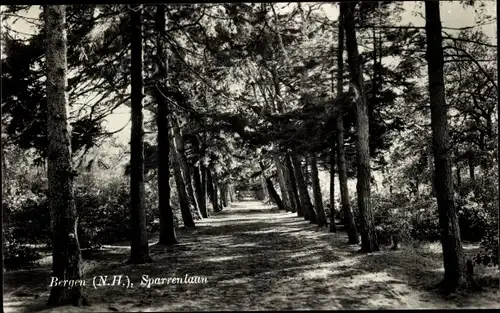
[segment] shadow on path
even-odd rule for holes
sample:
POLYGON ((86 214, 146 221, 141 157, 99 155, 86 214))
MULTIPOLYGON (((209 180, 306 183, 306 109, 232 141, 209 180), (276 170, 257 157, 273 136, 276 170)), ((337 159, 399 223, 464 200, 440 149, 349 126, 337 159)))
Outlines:
MULTIPOLYGON (((415 289, 418 285, 413 278, 418 275, 438 277, 441 264, 429 262, 418 267, 416 272, 412 269, 417 261, 423 259, 416 256, 412 259, 405 250, 393 252, 386 251, 367 255, 356 254, 357 246, 347 246, 347 236, 343 232, 332 234, 288 212, 274 212, 271 207, 256 201, 243 201, 232 205, 223 211, 213 214, 210 218, 199 221, 195 230, 177 230, 180 244, 173 247, 151 246, 151 253, 154 263, 143 265, 127 265, 123 262, 128 258, 129 250, 127 246, 106 246, 103 250, 84 255, 85 263, 86 293, 92 306, 81 308, 70 307, 48 308, 42 304, 47 301, 50 266, 20 274, 6 273, 4 308, 6 312, 36 311, 50 312, 129 311, 271 310, 326 309, 442 308, 458 307, 452 303, 415 289), (150 287, 140 286, 142 276, 157 277, 184 277, 188 276, 204 276, 209 281, 205 284, 163 284, 150 287), (112 286, 93 289, 92 277, 100 275, 127 275, 134 284, 134 288, 112 286)), ((476 302, 462 304, 476 306, 476 302)))

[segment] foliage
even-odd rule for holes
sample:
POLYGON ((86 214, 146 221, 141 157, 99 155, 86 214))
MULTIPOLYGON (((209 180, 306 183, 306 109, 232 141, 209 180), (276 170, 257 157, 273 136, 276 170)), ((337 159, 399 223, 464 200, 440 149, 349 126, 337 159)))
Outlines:
MULTIPOLYGON (((104 244, 109 244, 128 239, 129 227, 129 203, 128 180, 120 175, 104 177, 91 173, 83 173, 77 179, 75 186, 75 201, 79 217, 78 232, 81 248, 94 248, 104 244)), ((5 222, 10 231, 11 237, 7 238, 10 245, 16 246, 18 242, 23 243, 51 243, 50 231, 50 215, 46 196, 43 190, 37 194, 24 190, 25 197, 18 197, 15 205, 7 206, 5 222)), ((156 205, 157 193, 152 190, 146 193, 145 205, 147 209, 148 231, 152 232, 157 231, 158 225, 155 219, 157 214, 156 205)), ((30 189, 36 189, 41 182, 34 179, 30 189)))
MULTIPOLYGON (((347 171, 350 178, 356 175, 354 93, 345 86, 343 94, 334 94, 332 88, 338 65, 335 61, 338 29, 321 8, 330 4, 227 3, 221 4, 169 5, 165 41, 168 67, 167 86, 161 86, 171 114, 180 120, 189 165, 203 165, 217 174, 219 184, 234 182, 239 189, 261 189, 259 161, 265 165, 264 175, 275 178, 277 173, 271 155, 293 152, 302 157, 312 153, 318 156, 318 164, 326 166, 336 133, 334 122, 340 111, 344 120, 347 171)), ((369 109, 370 149, 374 173, 382 170, 384 191, 372 195, 374 220, 379 240, 388 244, 391 235, 400 234, 403 240, 435 241, 440 239, 436 199, 432 195, 433 165, 427 87, 414 79, 423 76, 425 39, 423 28, 395 27, 404 9, 400 2, 360 3, 356 11, 356 27, 359 45, 363 47, 360 57, 369 109)), ((455 174, 469 166, 476 170, 476 179, 461 176, 461 182, 456 181, 456 203, 463 240, 480 241, 486 256, 495 252, 498 213, 497 166, 497 128, 496 49, 480 29, 464 29, 456 33, 444 32, 446 97, 450 110, 450 134, 455 174)), ((9 27, 3 35, 2 83, 3 87, 2 122, 9 140, 5 196, 6 221, 9 231, 9 252, 16 247, 29 259, 24 243, 49 241, 50 218, 45 194, 44 163, 46 147, 46 106, 44 60, 45 35, 40 16, 33 18, 35 35, 20 39, 9 27), (30 164, 37 156, 40 167, 37 172, 30 164)), ((130 64, 128 7, 123 5, 67 5, 69 87, 68 94, 71 105, 72 147, 75 154, 97 147, 102 138, 110 136, 102 122, 116 107, 129 104, 130 64)), ((75 182, 76 203, 80 218, 79 231, 82 247, 92 247, 127 239, 129 212, 128 180, 125 175, 108 172, 114 161, 104 162, 105 156, 100 155, 88 162, 88 172, 82 172, 75 182)), ((154 113, 157 102, 154 85, 157 79, 153 5, 144 5, 144 71, 145 113, 145 132, 155 134, 154 113)), ((146 172, 146 203, 149 231, 157 229, 157 219, 156 142, 151 140, 145 144, 146 172)), ((175 209, 175 224, 179 223, 177 188, 170 188, 172 205, 175 209)), ((21 6, 7 6, 7 23, 23 10, 21 6)), ((329 180, 321 179, 323 199, 327 200, 329 180)), ((359 223, 355 193, 351 189, 351 206, 359 223)), ((341 216, 340 204, 334 205, 341 216)))
POLYGON ((21 243, 12 237, 5 243, 4 254, 4 264, 6 268, 11 269, 24 268, 29 267, 33 267, 37 265, 36 261, 41 257, 41 254, 33 247, 24 243, 21 243))

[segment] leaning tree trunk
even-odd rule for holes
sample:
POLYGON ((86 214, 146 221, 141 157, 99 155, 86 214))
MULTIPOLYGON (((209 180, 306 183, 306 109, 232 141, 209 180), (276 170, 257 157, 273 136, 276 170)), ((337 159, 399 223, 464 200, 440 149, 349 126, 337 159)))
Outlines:
POLYGON ((304 216, 304 212, 299 195, 296 179, 294 172, 294 169, 289 155, 286 155, 285 158, 287 169, 289 174, 290 180, 291 189, 293 194, 293 197, 295 200, 297 212, 297 216, 299 217, 303 217, 304 216))
MULTIPOLYGON (((184 226, 188 228, 190 227, 195 228, 195 223, 192 214, 191 203, 189 200, 183 176, 181 170, 180 158, 177 151, 173 137, 174 135, 172 130, 169 137, 172 149, 171 156, 173 169, 178 195, 181 214, 183 220, 184 226)), ((172 124, 169 118, 169 126, 172 124)))
POLYGON ((335 156, 336 156, 335 149, 335 142, 332 146, 332 150, 330 156, 330 227, 329 231, 335 233, 336 233, 335 216, 335 161, 336 163, 335 156))
POLYGON ((453 291, 467 284, 466 266, 463 249, 460 237, 460 230, 454 200, 453 183, 450 157, 447 110, 445 98, 444 71, 443 72, 444 62, 442 43, 442 30, 440 18, 440 3, 436 1, 425 1, 426 22, 427 54, 431 116, 431 123, 433 143, 436 194, 438 203, 439 219, 441 230, 441 239, 443 250, 443 257, 445 273, 442 285, 446 291, 453 291))
POLYGON ((304 209, 304 218, 312 223, 317 224, 317 220, 315 212, 313 208, 304 177, 302 173, 301 166, 300 162, 296 155, 292 154, 291 156, 295 172, 295 176, 297 181, 298 189, 302 206, 304 209))
MULTIPOLYGON (((77 214, 74 195, 73 180, 75 173, 72 166, 71 133, 68 123, 68 114, 67 110, 68 100, 66 93, 67 87, 67 39, 65 5, 44 5, 45 19, 47 77, 47 108, 48 118, 47 122, 48 140, 48 196, 51 219, 53 254, 52 276, 61 281, 65 280, 78 281, 83 280, 83 266, 80 247, 77 232, 77 214)), ((83 286, 77 284, 70 287, 56 285, 52 287, 48 301, 48 305, 65 305, 70 304, 78 306, 86 303, 83 293, 83 286)))
POLYGON ((131 254, 128 262, 134 264, 140 264, 152 261, 149 252, 146 216, 146 211, 144 203, 145 196, 144 175, 144 142, 143 119, 143 64, 142 33, 143 29, 142 24, 142 6, 140 4, 130 11, 131 19, 131 127, 131 152, 130 161, 131 169, 130 174, 131 228, 130 234, 131 242, 131 254))
POLYGON ((191 176, 191 173, 188 161, 186 156, 184 143, 179 123, 176 117, 171 118, 173 129, 175 141, 184 180, 189 201, 195 215, 198 220, 202 218, 197 199, 194 192, 193 183, 191 176))
POLYGON ((271 180, 269 177, 267 177, 265 178, 268 190, 271 197, 277 205, 279 210, 281 210, 285 211, 287 209, 286 208, 279 195, 275 189, 271 180))
MULTIPOLYGON (((336 117, 336 142, 338 155, 337 164, 338 169, 342 211, 344 216, 343 221, 348 234, 348 244, 358 244, 359 241, 356 224, 349 200, 349 194, 347 178, 347 173, 345 157, 344 128, 343 115, 341 111, 336 117)), ((344 36, 343 17, 341 13, 339 16, 339 24, 338 28, 339 36, 339 46, 337 52, 337 65, 338 69, 337 74, 337 82, 336 86, 337 92, 337 97, 341 96, 343 92, 343 80, 344 70, 343 72, 344 64, 343 56, 344 46, 344 36)))
POLYGON ((357 135, 356 146, 358 207, 360 219, 361 245, 361 251, 366 252, 371 252, 379 250, 373 219, 371 204, 371 185, 369 139, 369 120, 366 93, 364 87, 364 81, 361 69, 355 27, 354 14, 356 3, 341 3, 341 9, 344 19, 344 28, 346 39, 346 46, 351 82, 356 94, 356 131, 357 135))
MULTIPOLYGON (((158 135, 157 139, 158 151, 158 191, 159 211, 160 231, 158 244, 165 245, 177 244, 174 222, 174 216, 172 208, 170 205, 170 176, 169 159, 170 151, 168 123, 169 109, 168 104, 159 90, 156 90, 156 100, 158 105, 157 112, 157 129, 158 135)), ((164 46, 164 40, 166 24, 165 14, 166 14, 164 5, 158 4, 156 10, 156 25, 157 35, 156 40, 157 50, 158 86, 165 86, 165 79, 167 71, 166 65, 163 60, 165 59, 164 46)))
POLYGON ((278 183, 281 191, 281 197, 286 210, 287 211, 291 211, 291 206, 290 201, 288 197, 288 190, 287 192, 286 186, 285 179, 283 171, 283 167, 277 155, 273 153, 273 159, 276 167, 278 179, 278 183))
POLYGON ((322 197, 317 165, 317 160, 315 156, 311 156, 311 176, 314 198, 314 204, 316 209, 317 215, 318 226, 323 227, 328 225, 326 217, 324 210, 322 197))
POLYGON ((206 218, 208 217, 206 211, 206 203, 202 184, 202 180, 200 174, 200 170, 199 166, 195 165, 193 165, 192 169, 193 177, 193 181, 195 189, 195 192, 200 211, 201 215, 202 218, 206 218))

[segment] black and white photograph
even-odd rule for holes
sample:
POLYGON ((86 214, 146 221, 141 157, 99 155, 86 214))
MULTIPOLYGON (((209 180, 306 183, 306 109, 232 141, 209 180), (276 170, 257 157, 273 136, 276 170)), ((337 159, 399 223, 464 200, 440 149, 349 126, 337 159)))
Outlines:
POLYGON ((182 2, 119 4, 6 4, 0 6, 1 73, 2 281, 3 312, 161 312, 434 309, 500 309, 497 20, 496 0, 359 1, 340 0, 332 2, 182 2))

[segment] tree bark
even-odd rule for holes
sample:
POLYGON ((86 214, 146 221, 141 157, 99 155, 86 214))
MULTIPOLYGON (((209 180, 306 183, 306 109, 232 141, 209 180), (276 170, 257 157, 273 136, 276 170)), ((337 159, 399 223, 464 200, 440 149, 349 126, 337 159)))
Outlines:
POLYGON ((430 171, 431 181, 431 195, 432 197, 436 197, 435 175, 435 172, 433 158, 433 150, 432 143, 429 147, 428 152, 429 150, 428 159, 428 166, 430 171))
POLYGON ((354 89, 356 96, 356 128, 357 138, 356 142, 357 182, 358 207, 360 219, 361 247, 361 251, 366 252, 371 252, 379 250, 375 229, 373 224, 373 220, 371 204, 371 185, 369 139, 369 123, 368 108, 363 76, 361 71, 355 27, 354 14, 356 3, 340 3, 344 21, 344 28, 346 40, 346 46, 351 83, 354 89))
POLYGON ((291 211, 291 206, 290 201, 288 197, 288 192, 286 188, 285 178, 284 175, 283 171, 283 167, 277 155, 273 153, 273 159, 277 170, 278 178, 278 182, 280 187, 281 193, 281 197, 286 210, 287 211, 291 211))
POLYGON ((144 204, 145 191, 144 180, 144 142, 143 119, 143 64, 142 33, 143 29, 142 24, 142 5, 137 5, 135 9, 130 11, 131 19, 131 155, 130 159, 131 169, 130 173, 131 223, 131 254, 128 262, 134 264, 140 264, 148 262, 152 262, 149 251, 146 216, 146 210, 144 204))
MULTIPOLYGON (((282 169, 284 176, 286 185, 286 189, 288 193, 288 198, 290 201, 291 208, 291 212, 293 213, 297 212, 297 205, 295 197, 292 188, 292 183, 290 175, 290 173, 287 167, 282 162, 282 169)), ((286 161, 286 155, 285 157, 285 163, 286 161)))
POLYGON ((199 166, 193 164, 191 172, 193 173, 193 183, 195 188, 195 192, 200 213, 202 218, 206 218, 207 217, 206 212, 206 205, 205 198, 203 194, 203 190, 201 178, 200 174, 200 170, 199 166))
POLYGON ((456 183, 458 190, 461 186, 461 170, 459 161, 457 161, 456 164, 456 183))
POLYGON ((213 189, 213 208, 214 212, 218 212, 222 211, 222 208, 220 206, 218 193, 219 185, 217 177, 217 172, 216 174, 215 169, 213 173, 211 173, 210 177, 212 181, 213 189))
POLYGON ((221 198, 223 207, 227 207, 228 206, 227 195, 227 185, 225 184, 221 184, 221 198))
POLYGON ((219 205, 218 207, 221 212, 225 207, 224 202, 224 194, 223 185, 220 183, 217 184, 218 188, 217 188, 219 193, 218 196, 219 201, 219 205))
POLYGON ((201 219, 202 217, 199 207, 197 199, 194 192, 193 183, 191 176, 191 173, 188 161, 185 152, 184 142, 182 136, 182 134, 179 123, 176 117, 171 118, 172 123, 175 141, 184 180, 186 186, 186 190, 191 207, 197 219, 201 219))
POLYGON ((428 72, 431 113, 431 122, 435 170, 435 182, 441 232, 441 239, 443 250, 443 257, 445 273, 442 285, 446 291, 452 292, 467 284, 467 278, 464 253, 460 237, 460 230, 454 200, 453 184, 450 157, 447 110, 445 98, 444 71, 443 72, 444 62, 442 43, 442 30, 440 18, 439 1, 425 1, 428 72))
POLYGON ((209 194, 207 178, 207 168, 203 165, 200 166, 201 174, 201 185, 202 191, 200 197, 201 195, 201 202, 200 200, 201 206, 201 210, 202 216, 208 218, 209 216, 209 212, 207 206, 207 194, 209 194))
MULTIPOLYGON (((170 153, 169 134, 168 126, 169 110, 168 104, 159 90, 156 90, 156 101, 158 105, 157 112, 157 131, 158 159, 158 191, 159 209, 160 231, 158 244, 165 245, 170 245, 179 243, 177 242, 174 224, 174 216, 172 208, 170 205, 170 178, 169 157, 170 153)), ((164 86, 167 74, 167 70, 163 60, 165 59, 164 46, 164 40, 166 24, 165 11, 164 5, 159 4, 156 9, 156 27, 157 33, 156 42, 157 48, 158 86, 164 86)))
POLYGON ((216 202, 217 204, 216 196, 214 199, 214 185, 211 173, 209 168, 207 166, 206 170, 207 182, 207 193, 209 197, 210 201, 212 205, 212 209, 214 212, 217 211, 216 206, 216 202))
POLYGON ((311 223, 318 224, 315 212, 313 208, 304 177, 302 173, 300 161, 293 153, 291 156, 295 172, 295 176, 297 181, 298 190, 300 197, 301 204, 304 209, 304 219, 309 220, 311 223))
POLYGON ((279 195, 276 191, 270 178, 268 177, 265 178, 268 190, 271 197, 277 205, 279 210, 286 210, 286 209, 279 195))
MULTIPOLYGON (((44 5, 45 18, 47 77, 47 108, 48 118, 47 122, 48 140, 48 167, 47 167, 49 203, 51 218, 51 223, 53 254, 52 276, 61 280, 74 280, 79 281, 83 279, 83 267, 80 247, 77 232, 77 224, 78 218, 75 203, 73 184, 73 179, 75 175, 72 164, 71 137, 71 130, 69 129, 67 108, 68 100, 66 92, 67 84, 67 38, 65 5, 44 5)), ((83 286, 62 287, 54 285, 51 289, 48 304, 60 306, 69 304, 79 306, 87 303, 83 293, 83 286)))
MULTIPOLYGON (((348 244, 358 244, 359 242, 356 225, 353 213, 350 205, 345 156, 344 127, 342 111, 336 117, 336 141, 338 157, 337 160, 337 166, 338 168, 342 210, 344 215, 343 222, 348 234, 348 244)), ((339 14, 339 24, 338 28, 339 38, 339 46, 337 50, 337 66, 338 64, 336 91, 338 97, 343 93, 343 86, 344 64, 343 56, 344 46, 344 33, 343 18, 342 14, 339 14)))
POLYGON ((335 143, 333 143, 332 148, 332 150, 330 156, 330 226, 329 231, 335 233, 337 232, 335 221, 335 167, 336 157, 335 148, 335 143))
POLYGON ((311 176, 314 198, 314 203, 317 215, 318 226, 323 227, 328 225, 326 217, 324 210, 320 184, 319 179, 316 156, 312 156, 310 161, 311 165, 311 176))
POLYGON ((234 195, 233 190, 233 186, 231 185, 229 185, 228 191, 229 195, 229 199, 230 203, 234 202, 233 193, 234 195))
POLYGON ((265 181, 265 179, 262 175, 261 178, 262 191, 264 198, 263 200, 265 200, 269 198, 267 187, 267 185, 265 181))
POLYGON ((290 179, 291 190, 292 190, 294 200, 296 204, 297 214, 298 217, 302 217, 304 216, 304 212, 300 199, 297 186, 296 179, 294 172, 294 169, 289 155, 285 155, 285 160, 289 175, 290 179))
MULTIPOLYGON (((178 154, 178 150, 175 145, 173 130, 171 128, 171 133, 169 137, 172 149, 171 154, 174 176, 176 184, 178 195, 180 208, 183 221, 185 228, 195 228, 195 223, 192 214, 191 202, 189 200, 184 179, 182 175, 181 169, 180 158, 178 154)), ((169 126, 171 126, 171 119, 169 119, 169 126)))
POLYGON ((309 161, 307 157, 305 157, 304 160, 304 166, 303 170, 304 176, 303 174, 304 180, 308 191, 309 181, 310 181, 309 174, 309 161))

